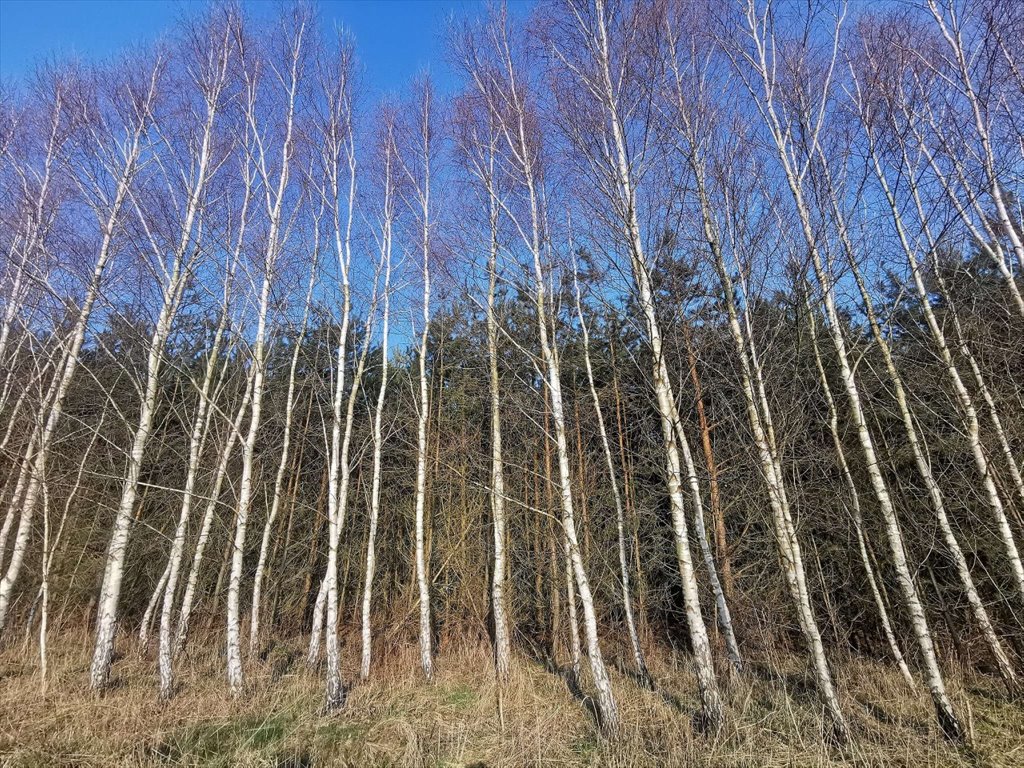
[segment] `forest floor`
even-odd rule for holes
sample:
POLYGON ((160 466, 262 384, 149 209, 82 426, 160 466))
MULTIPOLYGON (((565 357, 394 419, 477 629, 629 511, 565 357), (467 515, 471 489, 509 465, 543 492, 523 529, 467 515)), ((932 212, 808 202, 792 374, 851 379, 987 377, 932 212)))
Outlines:
MULTIPOLYGON (((133 651, 133 638, 120 638, 124 654, 115 665, 113 687, 98 698, 86 684, 90 647, 87 637, 64 637, 51 640, 49 691, 41 696, 37 651, 14 646, 0 653, 0 765, 9 766, 365 766, 524 766, 528 765, 745 766, 891 765, 896 766, 1024 766, 1024 706, 1008 703, 994 680, 951 670, 948 681, 952 698, 974 734, 973 747, 953 748, 939 736, 926 693, 908 694, 893 667, 854 658, 838 664, 837 674, 855 739, 843 749, 824 742, 819 708, 802 664, 795 658, 763 658, 749 663, 750 672, 725 686, 728 723, 717 735, 695 733, 691 720, 697 706, 695 681, 686 655, 659 649, 649 660, 659 691, 640 689, 621 664, 630 657, 609 649, 623 728, 619 740, 603 742, 587 706, 571 691, 564 677, 524 655, 517 656, 500 715, 489 649, 481 644, 441 644, 433 684, 420 676, 417 648, 407 645, 377 657, 371 681, 353 688, 343 714, 321 714, 322 677, 305 669, 302 638, 275 646, 262 661, 248 663, 247 695, 234 701, 226 690, 222 648, 202 650, 198 643, 178 666, 179 694, 167 705, 156 701, 156 662, 133 651)), ((359 647, 351 642, 344 647, 345 658, 355 660, 359 647)))

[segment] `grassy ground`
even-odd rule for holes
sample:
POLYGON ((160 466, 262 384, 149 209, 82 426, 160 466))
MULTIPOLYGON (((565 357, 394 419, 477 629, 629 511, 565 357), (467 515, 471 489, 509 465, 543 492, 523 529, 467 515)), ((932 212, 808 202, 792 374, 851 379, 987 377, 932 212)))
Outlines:
MULTIPOLYGON (((248 694, 236 702, 227 694, 220 649, 195 649, 179 666, 180 693, 166 706, 157 702, 155 661, 130 652, 115 665, 116 685, 100 699, 87 689, 89 642, 84 637, 51 640, 49 691, 42 697, 35 651, 12 648, 0 653, 0 764, 14 766, 389 766, 660 765, 767 766, 861 765, 928 766, 1024 766, 1024 708, 1007 702, 993 681, 950 671, 951 694, 974 734, 973 747, 953 749, 938 736, 926 694, 907 695, 896 672, 878 663, 852 659, 839 665, 838 677, 856 741, 843 749, 823 744, 821 718, 804 670, 796 659, 760 659, 748 675, 725 686, 729 723, 717 736, 694 733, 690 719, 696 708, 695 684, 686 656, 659 650, 650 660, 660 691, 643 691, 618 667, 613 673, 623 724, 622 737, 610 744, 601 739, 586 704, 571 692, 562 677, 527 657, 517 657, 510 685, 503 698, 504 728, 486 646, 442 647, 432 685, 418 675, 418 652, 412 647, 396 649, 378 659, 370 682, 353 689, 344 714, 321 715, 322 687, 320 676, 305 669, 301 639, 272 649, 264 661, 249 663, 248 694)), ((349 644, 344 655, 354 661, 357 649, 349 644)))

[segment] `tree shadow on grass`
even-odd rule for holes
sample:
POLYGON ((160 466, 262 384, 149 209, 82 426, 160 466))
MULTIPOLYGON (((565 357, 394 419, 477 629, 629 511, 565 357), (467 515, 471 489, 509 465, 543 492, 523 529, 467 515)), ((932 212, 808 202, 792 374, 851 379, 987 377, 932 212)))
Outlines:
POLYGON ((807 674, 800 672, 786 672, 778 669, 769 664, 755 661, 748 661, 746 665, 747 670, 755 677, 765 683, 771 683, 784 689, 796 701, 804 701, 817 698, 818 694, 816 685, 807 674))
POLYGON ((603 725, 600 712, 595 699, 582 689, 578 676, 570 665, 560 665, 557 661, 546 649, 542 650, 534 642, 526 642, 523 647, 528 658, 541 667, 547 672, 560 678, 572 696, 580 702, 599 730, 603 725))
POLYGON ((658 692, 658 686, 652 677, 645 680, 641 674, 621 657, 617 655, 612 660, 612 664, 615 669, 625 677, 631 680, 640 688, 654 692, 658 692))

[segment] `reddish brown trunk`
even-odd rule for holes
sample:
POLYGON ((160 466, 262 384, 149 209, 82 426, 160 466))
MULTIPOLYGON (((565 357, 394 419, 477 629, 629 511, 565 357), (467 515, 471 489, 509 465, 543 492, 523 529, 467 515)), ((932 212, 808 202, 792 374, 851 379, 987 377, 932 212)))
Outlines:
POLYGON ((706 414, 703 397, 701 380, 697 368, 697 361, 690 329, 688 324, 683 324, 683 333, 688 359, 689 373, 694 389, 703 452, 709 475, 710 501, 717 554, 725 594, 728 601, 732 602, 734 598, 734 583, 725 528, 723 509, 721 503, 718 480, 718 471, 711 440, 711 430, 706 414))

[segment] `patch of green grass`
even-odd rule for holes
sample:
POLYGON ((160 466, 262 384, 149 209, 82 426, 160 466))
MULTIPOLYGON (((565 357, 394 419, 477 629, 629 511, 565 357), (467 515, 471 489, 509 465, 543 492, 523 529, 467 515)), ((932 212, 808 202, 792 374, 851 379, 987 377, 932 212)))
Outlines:
POLYGON ((465 685, 458 685, 442 689, 441 694, 443 704, 458 710, 463 711, 470 709, 478 700, 478 695, 475 690, 465 685))
POLYGON ((153 750, 154 755, 163 761, 178 765, 234 765, 240 752, 273 752, 288 735, 291 729, 291 718, 285 713, 264 718, 248 717, 233 721, 219 721, 203 723, 175 730, 166 736, 153 750))
POLYGON ((590 762, 591 758, 595 756, 600 746, 597 736, 593 734, 588 734, 574 740, 571 746, 572 752, 587 762, 590 762))
POLYGON ((321 741, 333 742, 354 740, 364 735, 368 729, 367 727, 361 724, 338 721, 329 721, 317 726, 315 733, 316 740, 321 741))

